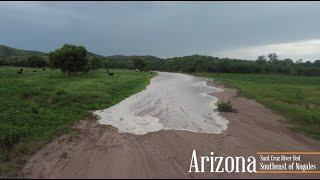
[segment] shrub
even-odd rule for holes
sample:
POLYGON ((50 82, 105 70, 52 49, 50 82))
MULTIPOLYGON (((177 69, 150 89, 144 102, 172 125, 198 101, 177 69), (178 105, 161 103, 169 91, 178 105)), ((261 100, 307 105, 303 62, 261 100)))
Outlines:
POLYGON ((43 57, 39 56, 33 56, 35 55, 32 56, 27 59, 27 66, 32 67, 44 67, 48 66, 48 63, 43 57))
POLYGON ((97 70, 97 69, 102 67, 102 62, 99 58, 95 57, 94 57, 90 59, 88 64, 91 70, 97 70))
POLYGON ((84 67, 83 71, 84 73, 88 73, 90 70, 90 65, 88 64, 84 67))
POLYGON ((230 100, 229 100, 226 102, 223 100, 217 103, 217 110, 220 112, 237 112, 236 109, 233 108, 230 100))

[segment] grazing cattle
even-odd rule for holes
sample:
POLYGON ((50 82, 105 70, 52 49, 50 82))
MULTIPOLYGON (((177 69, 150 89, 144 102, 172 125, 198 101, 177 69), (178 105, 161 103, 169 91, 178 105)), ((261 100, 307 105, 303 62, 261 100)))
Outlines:
POLYGON ((22 74, 22 71, 18 71, 17 74, 22 74))
POLYGON ((113 73, 109 73, 108 72, 109 76, 113 76, 115 74, 113 73))

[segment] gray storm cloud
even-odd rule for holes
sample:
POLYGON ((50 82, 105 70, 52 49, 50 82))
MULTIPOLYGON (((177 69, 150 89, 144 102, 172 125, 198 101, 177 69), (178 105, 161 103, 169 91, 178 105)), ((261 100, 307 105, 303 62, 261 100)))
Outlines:
MULTIPOLYGON (((0 44, 11 46, 23 49, 38 50, 47 52, 60 46, 64 43, 82 44, 89 50, 101 55, 113 55, 117 54, 130 55, 153 55, 161 57, 167 57, 200 54, 226 56, 244 58, 261 55, 266 48, 271 51, 279 51, 286 55, 291 53, 286 43, 297 43, 315 41, 320 40, 320 21, 315 17, 320 17, 320 2, 0 2, 0 44), (261 47, 252 52, 253 47, 261 47), (282 51, 281 43, 285 45, 282 51), (280 49, 272 49, 273 46, 280 49)), ((305 49, 303 44, 299 44, 300 49, 293 48, 295 52, 290 58, 296 59, 303 58, 310 60, 320 55, 317 51, 305 49), (301 50, 301 54, 296 52, 301 50)))

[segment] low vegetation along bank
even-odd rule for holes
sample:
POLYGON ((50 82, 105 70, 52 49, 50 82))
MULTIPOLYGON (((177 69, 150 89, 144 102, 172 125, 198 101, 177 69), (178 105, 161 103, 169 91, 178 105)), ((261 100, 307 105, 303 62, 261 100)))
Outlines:
POLYGON ((229 86, 239 89, 239 93, 244 96, 255 99, 262 104, 263 104, 287 118, 292 128, 320 140, 320 77, 295 76, 277 75, 261 75, 214 73, 199 73, 194 75, 213 79, 226 81, 229 86))
POLYGON ((93 117, 89 110, 94 110, 107 108, 119 102, 129 96, 142 90, 149 84, 150 78, 154 75, 149 72, 137 72, 130 70, 109 70, 115 75, 111 76, 104 70, 90 71, 86 73, 78 73, 67 78, 59 70, 28 68, 24 68, 23 74, 17 74, 21 67, 0 67, 0 135, 0 178, 16 176, 18 171, 24 164, 26 157, 43 145, 57 136, 70 129, 71 125, 82 119, 93 117))
MULTIPOLYGON (((97 55, 88 51, 86 55, 89 63, 86 69, 104 68, 123 69, 138 69, 160 71, 191 73, 228 73, 251 74, 274 74, 274 73, 287 75, 304 76, 320 76, 320 60, 316 59, 308 61, 302 59, 296 60, 298 59, 281 58, 275 53, 271 53, 259 56, 258 56, 256 60, 234 59, 230 58, 222 58, 204 55, 192 55, 179 57, 165 58, 160 58, 148 55, 144 56, 124 56, 120 55, 110 56, 105 56, 97 55)), ((1 45, 0 46, 0 66, 14 66, 37 67, 41 67, 48 66, 53 67, 54 63, 50 62, 49 58, 50 54, 42 52, 21 50, 1 45)))

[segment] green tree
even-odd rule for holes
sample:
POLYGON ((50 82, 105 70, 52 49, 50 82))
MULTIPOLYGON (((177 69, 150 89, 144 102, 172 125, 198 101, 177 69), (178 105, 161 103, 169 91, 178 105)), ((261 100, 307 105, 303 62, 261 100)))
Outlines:
POLYGON ((267 60, 265 56, 263 55, 261 56, 259 56, 256 61, 257 64, 262 65, 267 63, 267 60))
POLYGON ((58 68, 60 68, 63 73, 68 77, 71 73, 73 73, 85 70, 85 68, 88 63, 88 61, 86 57, 87 53, 87 50, 82 46, 78 46, 67 44, 66 43, 63 47, 54 51, 49 53, 49 58, 53 67, 58 68))
POLYGON ((105 69, 109 69, 110 67, 110 62, 107 60, 103 62, 103 68, 105 69))
POLYGON ((303 59, 299 59, 296 63, 298 64, 302 64, 303 63, 303 59))
POLYGON ((17 66, 26 67, 27 65, 27 60, 23 59, 21 59, 15 58, 12 64, 15 66, 17 66))
POLYGON ((309 61, 307 61, 306 60, 305 65, 310 66, 313 64, 309 61))
POLYGON ((279 62, 278 61, 278 55, 275 53, 270 53, 268 56, 270 62, 275 63, 279 62))
POLYGON ((30 57, 27 60, 27 66, 32 67, 44 67, 48 66, 48 65, 47 61, 42 57, 38 56, 36 56, 35 55, 30 57))
POLYGON ((165 68, 169 71, 175 71, 176 69, 176 62, 173 60, 168 60, 165 64, 165 68))
POLYGON ((286 65, 293 65, 294 63, 292 59, 288 58, 287 58, 283 60, 283 63, 286 65))
POLYGON ((102 65, 102 63, 100 59, 96 57, 94 57, 89 60, 89 65, 91 70, 97 70, 97 69, 102 67, 101 63, 102 65))
POLYGON ((145 67, 146 64, 145 63, 142 59, 138 58, 134 58, 136 59, 133 59, 133 65, 135 69, 140 69, 138 70, 143 71, 145 67))
POLYGON ((7 64, 7 63, 4 59, 0 59, 0 66, 8 65, 7 64))

